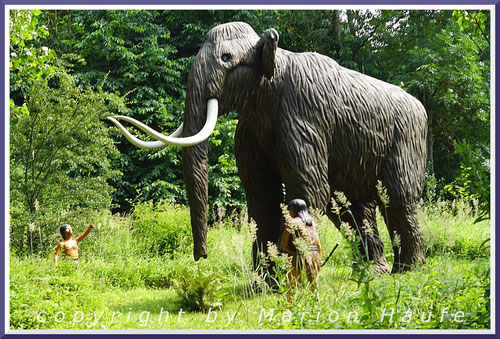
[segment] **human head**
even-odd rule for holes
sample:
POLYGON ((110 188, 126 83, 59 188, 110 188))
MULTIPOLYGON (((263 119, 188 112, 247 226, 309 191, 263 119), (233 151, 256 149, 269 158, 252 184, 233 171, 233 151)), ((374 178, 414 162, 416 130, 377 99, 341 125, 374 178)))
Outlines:
POLYGON ((66 239, 66 229, 69 228, 71 229, 71 225, 67 224, 63 224, 60 228, 60 232, 61 234, 63 239, 66 239))
POLYGON ((294 215, 300 217, 303 222, 308 226, 312 226, 312 219, 308 212, 307 204, 306 204, 304 200, 300 199, 295 199, 291 201, 290 201, 288 205, 288 209, 294 217, 293 213, 294 215))

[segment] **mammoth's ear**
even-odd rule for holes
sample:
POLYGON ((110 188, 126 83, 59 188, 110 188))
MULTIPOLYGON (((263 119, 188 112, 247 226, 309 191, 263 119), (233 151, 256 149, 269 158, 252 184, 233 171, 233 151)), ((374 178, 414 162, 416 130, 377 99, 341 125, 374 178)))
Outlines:
POLYGON ((261 64, 262 71, 264 76, 269 79, 273 77, 274 73, 275 63, 275 58, 279 37, 278 33, 275 29, 271 28, 263 33, 260 38, 257 44, 257 53, 260 60, 261 64))

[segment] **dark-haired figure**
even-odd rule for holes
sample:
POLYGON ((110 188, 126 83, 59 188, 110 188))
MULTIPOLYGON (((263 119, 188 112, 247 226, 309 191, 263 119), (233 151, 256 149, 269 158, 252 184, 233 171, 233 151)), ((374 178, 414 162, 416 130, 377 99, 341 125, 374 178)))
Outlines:
POLYGON ((312 287, 315 287, 321 264, 321 245, 316 230, 316 228, 309 213, 305 201, 300 199, 294 199, 288 205, 288 210, 292 219, 285 222, 285 226, 281 242, 281 248, 285 251, 293 254, 292 263, 292 268, 288 276, 288 281, 291 282, 293 287, 301 282, 301 273, 304 265, 306 270, 306 276, 312 287), (298 249, 294 242, 298 237, 302 239, 295 242, 301 244, 298 249))
POLYGON ((78 264, 78 243, 86 237, 94 227, 92 223, 83 234, 73 239, 73 235, 74 235, 72 227, 68 224, 63 224, 60 229, 60 232, 64 240, 58 243, 55 254, 55 266, 58 266, 58 256, 62 248, 63 250, 63 255, 67 256, 73 260, 74 260, 76 267, 78 264))

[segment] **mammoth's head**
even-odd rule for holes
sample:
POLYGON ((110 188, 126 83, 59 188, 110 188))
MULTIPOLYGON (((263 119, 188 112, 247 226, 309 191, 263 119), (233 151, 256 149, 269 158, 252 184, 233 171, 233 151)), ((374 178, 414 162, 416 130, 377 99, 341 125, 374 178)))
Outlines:
POLYGON ((191 69, 190 80, 188 84, 188 90, 199 86, 206 99, 217 98, 222 101, 230 101, 235 99, 244 88, 249 86, 248 82, 258 81, 263 76, 270 78, 274 75, 275 56, 279 35, 274 29, 269 29, 259 37, 252 27, 242 22, 235 22, 217 26, 207 33, 191 69))
POLYGON ((242 22, 234 22, 216 26, 207 33, 191 68, 187 84, 184 120, 179 129, 169 136, 162 135, 143 124, 129 117, 119 116, 109 119, 118 126, 127 139, 138 147, 152 149, 170 145, 183 146, 183 174, 190 206, 192 231, 194 240, 194 260, 207 256, 206 240, 207 226, 208 184, 208 144, 207 139, 215 127, 217 116, 231 110, 239 99, 247 95, 248 88, 258 83, 263 77, 270 78, 274 75, 275 58, 279 36, 275 29, 269 29, 260 36, 247 24, 242 22), (154 138, 157 141, 142 141, 130 134, 116 119, 128 121, 154 138))

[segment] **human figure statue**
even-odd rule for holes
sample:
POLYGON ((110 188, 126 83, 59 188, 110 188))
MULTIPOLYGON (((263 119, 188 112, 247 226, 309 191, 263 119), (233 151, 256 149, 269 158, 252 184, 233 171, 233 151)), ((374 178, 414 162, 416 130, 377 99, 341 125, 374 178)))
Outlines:
POLYGON ((285 226, 281 242, 281 248, 285 251, 293 254, 292 263, 292 268, 288 275, 288 282, 292 284, 292 289, 301 282, 301 274, 304 267, 306 271, 306 276, 312 287, 316 286, 318 276, 321 265, 321 256, 322 250, 319 238, 315 226, 309 213, 305 201, 301 199, 294 199, 288 205, 288 209, 291 219, 285 220, 285 226))
POLYGON ((94 225, 90 224, 86 231, 82 234, 74 239, 73 238, 74 234, 71 225, 65 224, 60 227, 60 232, 64 240, 58 243, 55 254, 55 266, 58 266, 58 256, 62 248, 63 250, 63 255, 67 256, 74 261, 75 265, 78 266, 79 261, 78 243, 86 237, 94 227, 94 225))

